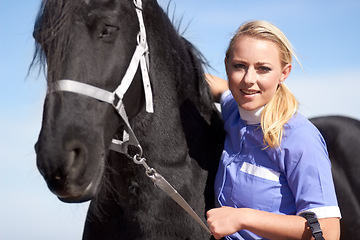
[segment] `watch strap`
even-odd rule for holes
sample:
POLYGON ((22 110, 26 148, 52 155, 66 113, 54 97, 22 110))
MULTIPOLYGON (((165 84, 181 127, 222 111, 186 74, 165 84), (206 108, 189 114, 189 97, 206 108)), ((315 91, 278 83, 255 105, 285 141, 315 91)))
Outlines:
POLYGON ((315 239, 316 240, 324 240, 323 235, 323 233, 321 229, 320 224, 318 220, 315 215, 315 213, 311 212, 305 212, 300 214, 300 216, 304 217, 306 219, 309 226, 311 230, 312 234, 315 239))

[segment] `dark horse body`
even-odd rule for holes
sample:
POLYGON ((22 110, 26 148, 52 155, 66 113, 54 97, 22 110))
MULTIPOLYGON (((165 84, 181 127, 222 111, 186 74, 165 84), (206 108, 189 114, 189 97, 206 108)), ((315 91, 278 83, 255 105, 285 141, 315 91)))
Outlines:
MULTIPOLYGON (((113 136, 121 135, 124 124, 111 105, 83 95, 67 92, 49 92, 45 100, 42 129, 36 147, 38 168, 52 191, 64 202, 82 202, 92 199, 86 221, 83 239, 207 239, 211 237, 189 215, 150 181, 141 166, 136 165, 127 156, 108 150, 113 136)), ((154 0, 143 0, 143 12, 150 53, 150 76, 154 100, 154 114, 145 112, 141 75, 139 71, 124 98, 125 106, 133 129, 141 145, 148 164, 164 176, 182 195, 200 216, 204 220, 206 210, 214 206, 213 183, 224 140, 221 120, 215 108, 202 72, 201 60, 192 46, 175 31, 167 16, 154 0)), ((37 55, 41 61, 47 61, 47 78, 49 86, 61 79, 73 79, 79 82, 87 83, 112 92, 120 83, 135 49, 139 28, 133 1, 109 0, 48 0, 43 3, 35 28, 34 34, 39 44, 37 55)), ((359 123, 352 120, 337 118, 312 119, 324 136, 328 144, 330 157, 333 162, 334 179, 343 215, 343 234, 348 239, 354 239, 359 236, 359 181, 356 177, 359 172, 359 155, 348 155, 359 151, 350 149, 358 140, 359 123), (354 129, 349 132, 340 129, 349 129, 354 129)))
POLYGON ((360 235, 360 180, 359 176, 360 172, 360 121, 342 116, 329 116, 310 119, 320 131, 325 139, 332 164, 332 172, 338 200, 342 215, 341 226, 341 239, 359 239, 360 235))
MULTIPOLYGON (((65 202, 80 202, 92 199, 87 216, 83 239, 209 239, 210 235, 170 198, 166 195, 149 180, 141 166, 136 165, 127 156, 107 150, 113 137, 121 134, 124 124, 111 105, 83 95, 67 92, 50 92, 45 100, 42 129, 36 147, 38 167, 52 192, 65 202)), ((205 210, 214 207, 213 183, 224 140, 221 120, 215 107, 202 71, 202 63, 194 48, 176 32, 167 16, 154 0, 143 0, 143 12, 149 46, 150 76, 154 101, 154 113, 145 112, 141 75, 139 71, 124 98, 125 107, 133 129, 143 149, 143 154, 149 165, 161 173, 187 201, 205 222, 205 210)), ((36 24, 34 34, 45 55, 39 50, 40 60, 47 60, 47 78, 49 86, 60 79, 74 79, 112 92, 120 83, 135 49, 139 30, 139 26, 133 1, 123 0, 97 0, 67 1, 49 0, 44 3, 36 24)))

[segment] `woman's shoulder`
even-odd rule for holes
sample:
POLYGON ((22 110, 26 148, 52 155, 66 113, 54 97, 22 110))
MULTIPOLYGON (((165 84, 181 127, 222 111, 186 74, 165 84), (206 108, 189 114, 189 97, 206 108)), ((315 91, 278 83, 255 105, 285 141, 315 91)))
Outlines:
POLYGON ((223 105, 227 103, 233 99, 234 99, 230 90, 226 90, 228 91, 223 92, 220 97, 220 101, 219 101, 221 105, 223 105))
POLYGON ((296 112, 290 120, 284 125, 285 131, 298 132, 302 132, 302 130, 305 130, 318 132, 317 128, 310 122, 310 120, 300 113, 298 112, 296 112))
POLYGON ((283 139, 279 151, 282 160, 286 166, 285 168, 290 173, 294 172, 294 170, 300 161, 302 162, 302 167, 307 165, 311 166, 316 165, 321 165, 330 163, 328 156, 327 148, 326 143, 323 137, 318 129, 305 117, 299 113, 296 113, 289 121, 284 127, 284 132, 283 139))
POLYGON ((237 103, 233 97, 230 90, 227 90, 222 94, 220 98, 221 112, 224 120, 226 120, 231 117, 230 116, 238 113, 238 107, 237 103))
POLYGON ((325 142, 319 130, 311 123, 309 119, 304 116, 300 113, 296 112, 294 115, 284 126, 284 140, 289 144, 297 144, 301 143, 303 145, 313 144, 316 143, 320 143, 324 146, 325 142))

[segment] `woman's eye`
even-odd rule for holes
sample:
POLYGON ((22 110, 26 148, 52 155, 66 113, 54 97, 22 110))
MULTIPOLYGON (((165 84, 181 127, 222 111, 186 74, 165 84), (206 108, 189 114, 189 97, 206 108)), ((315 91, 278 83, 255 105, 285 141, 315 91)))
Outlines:
POLYGON ((234 64, 234 68, 237 69, 246 69, 245 65, 243 64, 234 64))
POLYGON ((271 68, 263 66, 262 66, 258 68, 260 72, 267 72, 271 71, 271 68))

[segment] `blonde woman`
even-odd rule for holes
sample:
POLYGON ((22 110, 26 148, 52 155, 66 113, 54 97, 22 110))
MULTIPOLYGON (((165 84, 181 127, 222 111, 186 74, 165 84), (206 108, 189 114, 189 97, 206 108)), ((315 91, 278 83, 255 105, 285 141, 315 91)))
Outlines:
POLYGON ((229 239, 312 239, 312 232, 303 213, 312 212, 312 220, 318 219, 322 232, 314 233, 318 239, 340 239, 340 220, 341 216, 336 197, 331 172, 331 166, 324 141, 318 130, 303 116, 297 112, 297 101, 284 83, 291 71, 292 56, 296 57, 291 45, 283 33, 275 26, 265 21, 252 21, 241 26, 231 41, 226 53, 225 64, 228 81, 209 75, 205 75, 215 98, 221 104, 224 127, 227 135, 215 183, 215 190, 220 207, 209 210, 207 214, 209 227, 216 239, 224 238, 229 239))

